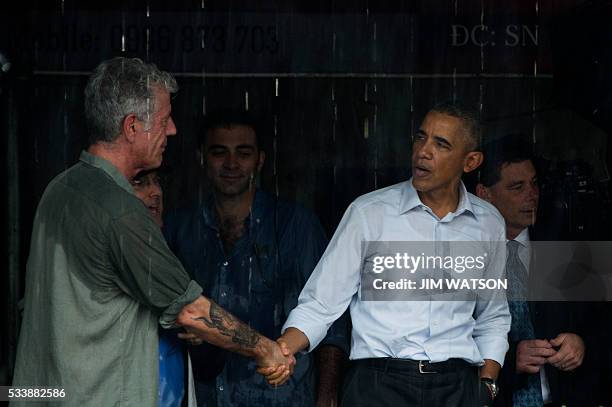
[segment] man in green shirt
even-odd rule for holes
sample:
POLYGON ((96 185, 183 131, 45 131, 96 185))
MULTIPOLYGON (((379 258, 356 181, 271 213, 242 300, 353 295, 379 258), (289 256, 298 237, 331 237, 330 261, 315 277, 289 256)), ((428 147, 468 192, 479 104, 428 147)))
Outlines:
POLYGON ((82 153, 79 162, 52 180, 43 194, 36 213, 27 268, 24 318, 20 335, 13 387, 38 386, 61 388, 65 391, 64 404, 78 406, 156 406, 158 390, 158 323, 167 328, 180 325, 194 334, 193 342, 203 340, 255 359, 260 366, 277 366, 286 378, 296 360, 284 357, 276 343, 260 335, 201 294, 201 287, 189 278, 180 263, 168 248, 159 228, 145 206, 135 195, 129 181, 140 171, 158 167, 169 136, 177 134, 171 115, 170 94, 177 91, 176 82, 171 75, 137 59, 115 58, 99 65, 89 80, 85 92, 85 114, 89 126, 90 148, 82 153))

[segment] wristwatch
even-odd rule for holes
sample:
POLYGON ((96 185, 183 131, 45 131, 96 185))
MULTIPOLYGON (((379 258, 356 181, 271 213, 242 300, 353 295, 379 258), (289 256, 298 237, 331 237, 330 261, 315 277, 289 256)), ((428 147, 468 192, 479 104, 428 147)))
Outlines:
POLYGON ((499 392, 499 388, 496 383, 494 379, 483 377, 484 378, 480 378, 480 381, 486 385, 491 395, 491 399, 495 399, 499 392))

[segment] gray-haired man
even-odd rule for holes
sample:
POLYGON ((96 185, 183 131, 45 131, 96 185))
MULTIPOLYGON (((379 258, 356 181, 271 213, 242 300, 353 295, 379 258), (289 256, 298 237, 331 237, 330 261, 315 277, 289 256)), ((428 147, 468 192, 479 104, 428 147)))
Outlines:
POLYGON ((157 405, 158 369, 158 321, 164 328, 180 324, 195 334, 193 341, 204 340, 253 358, 262 366, 277 366, 287 375, 295 360, 283 357, 277 345, 248 327, 201 294, 201 287, 189 278, 180 263, 167 247, 158 226, 137 197, 129 181, 140 171, 155 168, 161 164, 168 137, 177 134, 171 115, 170 94, 176 92, 177 86, 171 75, 137 59, 114 58, 99 65, 89 80, 85 92, 85 108, 90 137, 88 150, 83 152, 78 163, 53 179, 43 195, 36 213, 27 268, 24 321, 20 337, 13 386, 39 386, 63 388, 67 405, 92 405, 153 406, 157 405))

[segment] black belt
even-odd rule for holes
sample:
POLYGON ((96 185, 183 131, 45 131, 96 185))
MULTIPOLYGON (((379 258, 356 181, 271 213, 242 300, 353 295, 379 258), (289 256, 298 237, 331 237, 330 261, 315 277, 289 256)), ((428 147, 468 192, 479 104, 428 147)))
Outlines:
POLYGON ((423 361, 407 359, 391 358, 367 358, 354 360, 351 362, 358 366, 371 367, 385 370, 408 371, 417 372, 423 374, 428 374, 452 372, 463 370, 474 365, 472 365, 463 359, 450 359, 446 361, 433 363, 428 361, 423 361))

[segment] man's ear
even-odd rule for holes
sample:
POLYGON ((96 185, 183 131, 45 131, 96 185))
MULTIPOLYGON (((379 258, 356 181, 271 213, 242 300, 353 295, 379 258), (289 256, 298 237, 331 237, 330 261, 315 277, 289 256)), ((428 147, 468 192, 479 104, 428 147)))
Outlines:
POLYGON ((135 139, 136 133, 136 127, 139 123, 135 113, 130 113, 123 119, 122 126, 122 132, 126 139, 129 143, 133 143, 135 139))
POLYGON ((477 196, 482 199, 486 201, 490 202, 490 194, 489 189, 482 184, 483 183, 479 183, 476 185, 476 189, 475 191, 477 196))
POLYGON ((260 173, 262 168, 265 161, 265 152, 261 151, 259 153, 259 158, 257 166, 257 172, 260 173))
POLYGON ((464 173, 468 173, 474 170, 480 166, 483 161, 484 156, 482 152, 473 151, 467 153, 464 163, 464 167, 463 169, 464 173))

